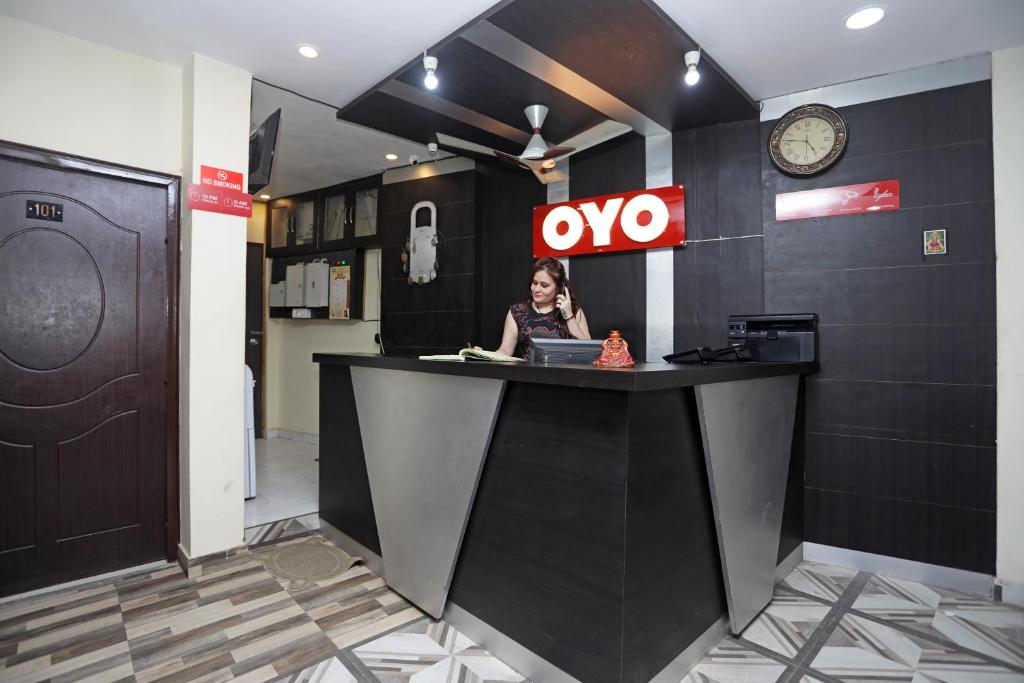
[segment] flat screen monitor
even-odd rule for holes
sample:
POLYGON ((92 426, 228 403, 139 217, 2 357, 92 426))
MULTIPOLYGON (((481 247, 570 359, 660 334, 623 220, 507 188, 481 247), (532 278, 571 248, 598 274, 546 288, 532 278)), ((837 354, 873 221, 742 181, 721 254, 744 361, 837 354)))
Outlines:
POLYGON ((531 348, 529 356, 529 363, 551 363, 590 364, 600 356, 602 349, 602 340, 559 339, 531 337, 531 348))
POLYGON ((249 167, 248 194, 254 194, 270 183, 273 160, 281 113, 281 109, 277 109, 250 135, 249 146, 249 167))

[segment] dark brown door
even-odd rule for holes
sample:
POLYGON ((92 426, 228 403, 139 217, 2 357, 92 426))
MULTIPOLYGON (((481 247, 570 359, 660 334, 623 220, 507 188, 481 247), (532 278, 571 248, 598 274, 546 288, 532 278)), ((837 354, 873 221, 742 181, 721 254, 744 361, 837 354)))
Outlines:
POLYGON ((264 256, 262 243, 247 243, 246 286, 246 320, 245 363, 252 370, 255 382, 254 393, 255 435, 260 439, 263 435, 263 358, 264 350, 263 301, 264 256))
MULTIPOLYGON (((169 372, 174 368, 173 323, 176 316, 176 278, 168 250, 177 250, 177 180, 0 144, 0 596, 164 558, 168 541, 168 477, 168 436, 176 411, 168 412, 169 372)), ((176 515, 171 526, 176 537, 176 515)))

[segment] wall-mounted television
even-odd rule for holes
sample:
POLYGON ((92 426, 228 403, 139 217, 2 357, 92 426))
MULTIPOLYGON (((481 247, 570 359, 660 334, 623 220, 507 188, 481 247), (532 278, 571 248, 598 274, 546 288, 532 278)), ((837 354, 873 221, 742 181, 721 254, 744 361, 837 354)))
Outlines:
POLYGON ((255 194, 270 183, 272 167, 281 114, 280 107, 268 117, 250 136, 249 145, 249 163, 248 190, 249 194, 255 194))

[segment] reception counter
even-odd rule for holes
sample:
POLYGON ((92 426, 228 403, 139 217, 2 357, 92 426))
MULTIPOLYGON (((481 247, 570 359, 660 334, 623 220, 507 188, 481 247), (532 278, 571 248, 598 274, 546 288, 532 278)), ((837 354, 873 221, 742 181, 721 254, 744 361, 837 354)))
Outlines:
POLYGON ((640 365, 634 369, 600 370, 588 366, 434 362, 369 355, 314 354, 320 366, 320 513, 326 534, 367 561, 396 590, 431 616, 444 618, 532 680, 602 682, 676 681, 729 630, 740 632, 770 600, 776 568, 800 375, 817 370, 816 364, 754 363, 702 366, 640 365))

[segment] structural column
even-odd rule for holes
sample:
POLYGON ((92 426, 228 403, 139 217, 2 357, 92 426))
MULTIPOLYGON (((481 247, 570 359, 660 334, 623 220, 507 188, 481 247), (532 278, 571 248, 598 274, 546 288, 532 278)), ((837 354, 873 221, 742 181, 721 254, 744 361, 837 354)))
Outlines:
POLYGON ((182 156, 180 338, 180 413, 179 442, 181 538, 178 553, 191 560, 241 545, 244 522, 243 474, 243 393, 246 218, 188 209, 185 192, 191 182, 198 182, 201 164, 246 173, 248 162, 251 74, 195 53, 183 70, 182 156))

